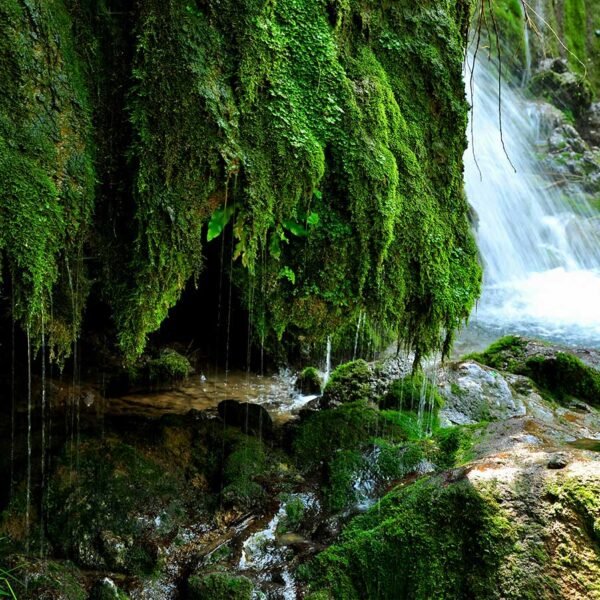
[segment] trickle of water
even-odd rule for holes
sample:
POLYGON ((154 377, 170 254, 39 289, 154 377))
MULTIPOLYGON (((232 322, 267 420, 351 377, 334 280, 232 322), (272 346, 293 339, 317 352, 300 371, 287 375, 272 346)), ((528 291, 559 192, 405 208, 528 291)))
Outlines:
POLYGON ((358 318, 356 331, 354 345, 353 356, 353 360, 356 360, 359 339, 361 327, 363 321, 365 317, 365 313, 362 310, 359 314, 359 318, 358 318))
POLYGON ((31 344, 30 329, 28 325, 26 334, 27 340, 27 471, 26 494, 26 554, 29 554, 30 540, 30 515, 31 493, 31 476, 32 466, 31 462, 32 448, 32 386, 31 363, 31 344))
POLYGON ((325 366, 323 380, 325 385, 328 381, 331 373, 331 359, 332 345, 331 336, 327 336, 326 349, 325 366))
POLYGON ((465 153, 465 172, 467 196, 477 215, 476 235, 484 266, 484 289, 478 308, 471 320, 474 324, 502 332, 507 331, 549 338, 568 343, 600 346, 600 216, 593 212, 582 193, 573 185, 562 191, 541 167, 537 154, 543 105, 526 101, 518 92, 503 84, 502 94, 503 136, 510 161, 504 153, 498 121, 498 73, 491 61, 477 60, 474 71, 473 120, 475 162, 472 149, 465 153))
POLYGON ((15 309, 14 283, 11 295, 11 381, 11 454, 10 487, 10 496, 12 500, 14 492, 15 478, 15 442, 16 420, 16 391, 15 386, 16 382, 15 375, 15 309))
POLYGON ((41 471, 40 528, 40 557, 43 558, 44 546, 44 530, 45 508, 44 495, 46 487, 46 399, 46 342, 45 329, 44 310, 42 306, 41 325, 41 375, 42 379, 41 402, 41 471))

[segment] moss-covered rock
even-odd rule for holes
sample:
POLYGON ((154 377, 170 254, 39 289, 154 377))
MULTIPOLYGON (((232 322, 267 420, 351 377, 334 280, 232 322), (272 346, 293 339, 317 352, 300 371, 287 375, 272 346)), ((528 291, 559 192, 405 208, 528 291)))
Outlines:
POLYGON ((245 577, 232 575, 224 572, 216 572, 214 573, 194 575, 188 579, 188 596, 189 600, 251 600, 253 596, 254 587, 251 580, 245 577))
POLYGON ((372 373, 370 368, 366 361, 359 359, 339 366, 332 372, 323 392, 322 403, 326 406, 334 406, 338 404, 360 401, 369 400, 373 394, 371 385, 372 373))
MULTIPOLYGON (((321 346, 330 334, 353 330, 362 313, 363 330, 383 345, 397 336, 420 356, 437 349, 448 351, 454 329, 467 317, 479 292, 481 273, 463 191, 462 168, 467 112, 461 73, 470 3, 439 0, 434 7, 404 0, 394 4, 292 0, 260 4, 254 0, 193 2, 151 0, 117 11, 110 3, 7 0, 1 7, 0 171, 3 181, 0 250, 14 277, 15 313, 40 341, 42 314, 46 333, 65 352, 76 335, 88 287, 82 266, 84 246, 93 248, 94 293, 111 307, 119 346, 130 361, 143 353, 149 333, 158 329, 184 288, 202 271, 203 259, 224 254, 203 249, 225 240, 224 277, 233 280, 250 315, 252 335, 272 351, 321 346)), ((207 288, 201 293, 216 296, 220 290, 207 288)))
POLYGON ((494 343, 484 352, 470 355, 471 358, 494 368, 529 377, 557 400, 563 402, 574 397, 595 405, 600 405, 600 371, 584 362, 575 355, 548 344, 544 344, 516 336, 507 336, 494 343))
POLYGON ((356 518, 345 530, 339 541, 317 557, 308 569, 310 587, 314 590, 326 590, 332 598, 348 600, 363 598, 401 599, 456 598, 490 598, 490 590, 494 587, 499 565, 509 551, 514 534, 510 521, 501 513, 493 496, 483 496, 465 480, 447 484, 441 479, 435 478, 422 481, 389 494, 364 516, 356 518))
POLYGON ((427 376, 421 371, 417 371, 416 373, 403 377, 392 382, 386 394, 380 399, 379 404, 382 408, 398 410, 417 410, 422 402, 433 406, 436 413, 443 405, 443 400, 439 392, 427 376))
POLYGON ((530 88, 533 94, 544 98, 562 110, 567 111, 576 117, 580 117, 590 107, 593 97, 592 90, 588 81, 582 76, 569 71, 562 61, 555 60, 545 69, 541 70, 532 77, 530 84, 530 88))
POLYGON ((307 367, 302 370, 297 379, 295 385, 300 392, 306 395, 320 394, 323 387, 323 380, 318 370, 313 367, 307 367))

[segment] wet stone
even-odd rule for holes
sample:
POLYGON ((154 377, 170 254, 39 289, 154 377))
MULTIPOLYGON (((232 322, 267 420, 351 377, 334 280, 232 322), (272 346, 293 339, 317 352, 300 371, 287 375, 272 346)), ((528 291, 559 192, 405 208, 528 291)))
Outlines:
POLYGON ((547 465, 547 468, 557 470, 565 468, 568 464, 569 460, 567 455, 563 453, 559 453, 552 455, 547 465))

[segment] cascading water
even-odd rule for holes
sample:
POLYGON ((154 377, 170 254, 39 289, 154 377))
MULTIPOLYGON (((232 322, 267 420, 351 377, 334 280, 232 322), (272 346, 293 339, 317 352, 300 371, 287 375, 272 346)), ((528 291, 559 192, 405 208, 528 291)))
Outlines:
MULTIPOLYGON (((477 60, 473 75, 473 128, 473 145, 465 154, 466 195, 477 214, 476 236, 484 265, 484 290, 478 307, 470 322, 498 334, 511 332, 546 338, 574 345, 600 346, 600 215, 594 213, 582 194, 569 185, 568 197, 542 169, 537 154, 541 140, 542 107, 539 103, 529 102, 517 91, 502 85, 502 135, 506 149, 504 153, 499 124, 498 73, 491 61, 477 60)), ((469 91, 472 61, 470 56, 466 77, 469 91)))

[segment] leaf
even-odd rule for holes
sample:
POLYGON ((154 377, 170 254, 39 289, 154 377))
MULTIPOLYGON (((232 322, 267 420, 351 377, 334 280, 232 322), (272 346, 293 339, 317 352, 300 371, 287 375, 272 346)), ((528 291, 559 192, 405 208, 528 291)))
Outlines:
POLYGON ((209 242, 220 235, 230 220, 236 209, 236 204, 231 204, 215 211, 211 217, 208 225, 207 238, 207 242, 209 242))
POLYGON ((310 226, 315 226, 319 224, 320 220, 318 213, 312 212, 308 215, 307 220, 307 224, 310 226))
POLYGON ((308 233, 306 229, 300 224, 294 221, 288 220, 282 223, 283 227, 284 227, 294 235, 301 237, 306 237, 308 233))
POLYGON ((318 190, 315 190, 313 193, 314 197, 319 200, 323 199, 322 198, 322 192, 318 190))
POLYGON ((284 278, 289 280, 292 284, 295 284, 296 278, 294 271, 290 268, 290 267, 286 266, 279 271, 278 278, 280 279, 284 278))

